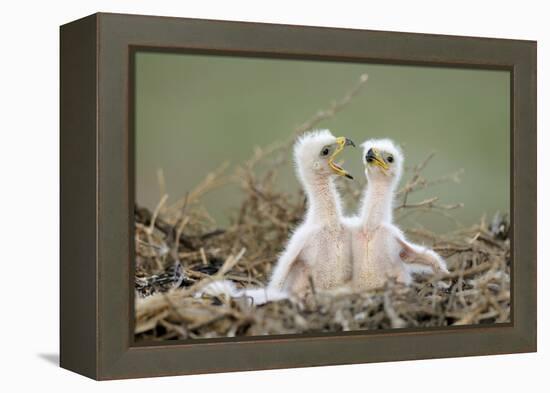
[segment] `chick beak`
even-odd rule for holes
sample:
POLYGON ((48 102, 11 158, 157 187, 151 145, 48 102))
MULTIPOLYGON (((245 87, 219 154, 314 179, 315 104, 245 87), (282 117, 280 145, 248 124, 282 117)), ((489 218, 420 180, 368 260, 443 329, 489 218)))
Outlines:
POLYGON ((328 162, 330 167, 337 175, 347 177, 345 178, 353 179, 353 176, 350 174, 340 166, 334 162, 337 156, 342 152, 345 147, 350 146, 356 147, 354 143, 351 139, 344 137, 338 137, 336 140, 336 144, 337 146, 334 152, 330 158, 328 162))
POLYGON ((389 165, 385 162, 384 158, 382 157, 377 149, 373 148, 372 148, 368 150, 366 158, 367 164, 367 165, 370 164, 375 165, 380 167, 384 170, 388 170, 389 169, 389 165))
POLYGON ((356 147, 355 143, 350 139, 349 138, 345 138, 345 140, 344 145, 347 146, 351 146, 356 147))

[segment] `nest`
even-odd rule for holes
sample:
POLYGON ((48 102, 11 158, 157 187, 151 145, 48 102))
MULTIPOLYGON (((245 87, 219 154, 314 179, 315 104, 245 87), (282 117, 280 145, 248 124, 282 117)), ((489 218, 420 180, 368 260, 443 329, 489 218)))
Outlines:
MULTIPOLYGON (((478 225, 443 235, 416 229, 406 230, 408 236, 431 247, 446 259, 451 274, 443 276, 416 276, 412 285, 406 287, 390 280, 382 289, 355 294, 343 288, 332 291, 319 292, 312 287, 309 295, 299 299, 288 299, 256 306, 248 298, 200 297, 195 295, 213 280, 230 279, 240 286, 265 286, 275 263, 293 229, 302 219, 306 207, 305 196, 299 191, 292 193, 281 191, 276 181, 278 171, 287 163, 294 135, 288 141, 256 150, 250 159, 229 173, 226 163, 207 176, 202 183, 182 198, 168 205, 162 174, 158 176, 162 197, 154 212, 137 205, 135 211, 135 341, 198 339, 224 337, 314 333, 413 327, 429 327, 510 322, 510 252, 509 225, 506 215, 497 214, 489 224, 482 218, 478 225), (229 225, 220 229, 201 203, 201 196, 230 182, 240 184, 242 200, 229 225)), ((434 184, 460 180, 461 171, 438 179, 428 180, 421 173, 434 156, 430 155, 426 160, 408 170, 406 183, 397 193, 395 211, 397 221, 411 214, 436 213, 448 216, 461 205, 442 205, 435 196, 414 204, 409 202, 409 196, 434 184)), ((342 110, 364 86, 367 78, 363 75, 350 92, 295 130, 295 134, 300 134, 342 110)), ((345 183, 342 192, 349 200, 358 200, 361 190, 357 184, 345 183)))

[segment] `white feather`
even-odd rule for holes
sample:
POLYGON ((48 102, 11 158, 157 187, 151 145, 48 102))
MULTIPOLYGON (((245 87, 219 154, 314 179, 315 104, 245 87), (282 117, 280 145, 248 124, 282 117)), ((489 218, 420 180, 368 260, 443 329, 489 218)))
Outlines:
POLYGON ((211 296, 225 296, 233 298, 248 298, 254 305, 261 305, 271 301, 276 301, 288 298, 288 293, 271 288, 237 288, 234 282, 227 280, 222 280, 218 281, 215 281, 209 284, 200 292, 195 297, 206 295, 211 296))

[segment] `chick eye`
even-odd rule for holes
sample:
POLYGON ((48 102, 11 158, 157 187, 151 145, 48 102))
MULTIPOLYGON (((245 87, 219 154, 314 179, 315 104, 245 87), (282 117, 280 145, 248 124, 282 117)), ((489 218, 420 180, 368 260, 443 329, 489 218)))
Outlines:
POLYGON ((387 159, 388 162, 391 163, 395 160, 394 159, 393 156, 388 156, 387 159))
POLYGON ((328 147, 326 147, 321 151, 321 155, 323 156, 327 156, 329 154, 330 150, 328 147))

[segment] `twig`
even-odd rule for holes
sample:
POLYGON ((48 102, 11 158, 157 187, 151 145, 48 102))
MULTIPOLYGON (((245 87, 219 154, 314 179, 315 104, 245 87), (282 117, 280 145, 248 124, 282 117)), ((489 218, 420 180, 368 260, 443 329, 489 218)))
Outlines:
POLYGON ((156 207, 153 213, 150 224, 148 229, 148 233, 150 236, 153 232, 155 225, 155 223, 160 211, 168 198, 168 195, 164 194, 166 195, 163 195, 156 207))
POLYGON ((327 109, 318 111, 315 115, 295 129, 295 134, 299 135, 309 130, 314 129, 317 125, 323 121, 333 117, 351 103, 354 98, 362 91, 368 80, 368 74, 365 73, 360 76, 358 81, 353 88, 346 93, 341 99, 332 103, 327 109))

